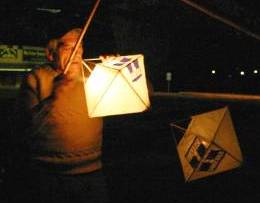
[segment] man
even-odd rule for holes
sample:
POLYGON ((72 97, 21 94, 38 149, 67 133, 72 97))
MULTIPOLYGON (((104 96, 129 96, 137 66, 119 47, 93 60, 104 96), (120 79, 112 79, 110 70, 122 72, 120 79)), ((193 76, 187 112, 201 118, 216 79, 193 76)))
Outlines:
MULTIPOLYGON (((20 134, 15 134, 20 138, 19 147, 22 148, 23 158, 16 173, 20 174, 24 178, 18 177, 20 183, 25 185, 19 198, 36 202, 106 202, 106 191, 104 179, 101 171, 102 165, 101 161, 102 133, 103 123, 102 118, 89 118, 88 113, 84 89, 85 75, 82 64, 83 48, 81 43, 69 67, 68 71, 64 75, 64 70, 82 29, 73 29, 58 39, 56 53, 52 55, 54 63, 53 67, 47 65, 34 70, 27 75, 21 87, 20 94, 17 101, 19 123, 23 124, 19 129, 20 134)), ((16 158, 21 160, 21 156, 16 158)))

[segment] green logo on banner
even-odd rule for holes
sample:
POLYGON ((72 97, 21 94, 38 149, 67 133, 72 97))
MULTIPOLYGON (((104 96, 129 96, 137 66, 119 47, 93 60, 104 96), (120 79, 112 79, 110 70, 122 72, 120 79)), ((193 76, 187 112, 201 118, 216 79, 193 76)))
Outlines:
POLYGON ((5 48, 0 48, 0 58, 7 59, 17 59, 18 57, 18 49, 13 48, 9 48, 7 47, 5 48))

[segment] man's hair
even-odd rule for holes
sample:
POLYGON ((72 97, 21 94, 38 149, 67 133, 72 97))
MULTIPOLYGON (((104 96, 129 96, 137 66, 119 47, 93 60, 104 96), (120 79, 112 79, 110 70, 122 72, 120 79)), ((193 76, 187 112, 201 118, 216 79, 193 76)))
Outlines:
POLYGON ((77 41, 77 40, 79 37, 82 31, 82 29, 80 28, 75 28, 73 29, 72 29, 66 33, 62 36, 60 37, 59 41, 63 41, 69 39, 71 39, 77 41))

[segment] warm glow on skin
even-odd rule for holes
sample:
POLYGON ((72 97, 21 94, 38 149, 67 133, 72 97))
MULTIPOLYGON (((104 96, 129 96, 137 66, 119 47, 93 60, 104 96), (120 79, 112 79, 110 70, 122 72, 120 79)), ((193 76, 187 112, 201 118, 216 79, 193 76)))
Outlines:
POLYGON ((202 143, 204 146, 208 146, 210 144, 205 141, 202 141, 202 143))
MULTIPOLYGON (((58 69, 62 70, 62 71, 64 70, 67 63, 73 50, 76 43, 76 41, 68 39, 69 40, 65 40, 60 43, 59 42, 57 53, 57 59, 58 69)), ((77 49, 77 51, 73 59, 72 64, 81 64, 83 52, 83 48, 82 45, 77 49)))

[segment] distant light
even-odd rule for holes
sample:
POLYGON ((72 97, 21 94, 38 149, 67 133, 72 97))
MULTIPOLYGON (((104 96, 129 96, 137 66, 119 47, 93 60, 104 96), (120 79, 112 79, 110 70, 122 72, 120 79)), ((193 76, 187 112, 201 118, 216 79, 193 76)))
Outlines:
POLYGON ((255 69, 253 72, 254 74, 258 74, 258 70, 255 69))
POLYGON ((240 75, 242 76, 246 74, 245 73, 244 71, 240 71, 240 75))
POLYGON ((61 9, 57 9, 45 8, 37 8, 36 10, 40 11, 47 12, 54 14, 60 13, 61 11, 61 9))
POLYGON ((211 70, 212 75, 213 74, 216 74, 216 70, 211 70))

